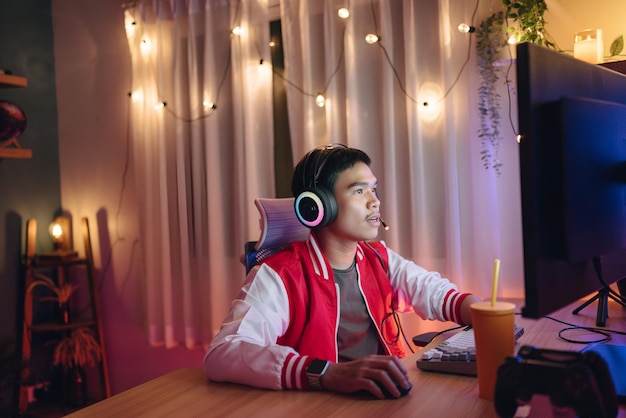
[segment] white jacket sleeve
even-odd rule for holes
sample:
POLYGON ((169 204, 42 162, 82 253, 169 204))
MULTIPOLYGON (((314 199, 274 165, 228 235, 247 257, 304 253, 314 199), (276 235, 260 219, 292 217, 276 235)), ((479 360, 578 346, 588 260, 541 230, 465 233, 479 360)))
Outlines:
POLYGON ((231 310, 218 333, 213 339, 203 360, 204 370, 209 379, 216 381, 225 381, 278 390, 283 388, 283 372, 286 361, 303 360, 292 348, 276 344, 277 339, 287 330, 289 318, 289 301, 282 281, 274 270, 265 265, 261 265, 250 272, 237 298, 233 301, 231 310))
POLYGON ((459 313, 461 302, 467 294, 459 292, 456 285, 444 278, 437 272, 429 271, 409 260, 404 258, 392 250, 387 248, 389 268, 389 274, 392 287, 396 291, 398 303, 396 309, 400 312, 408 312, 413 311, 423 319, 460 322, 459 313))

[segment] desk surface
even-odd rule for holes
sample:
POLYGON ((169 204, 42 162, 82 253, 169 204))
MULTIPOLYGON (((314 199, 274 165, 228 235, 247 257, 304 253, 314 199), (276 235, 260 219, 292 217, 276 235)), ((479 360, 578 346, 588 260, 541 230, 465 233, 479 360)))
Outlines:
MULTIPOLYGON (((353 416, 427 416, 450 417, 496 417, 493 403, 479 398, 476 378, 419 371, 414 364, 421 351, 402 359, 408 367, 413 388, 406 397, 392 400, 377 400, 325 392, 303 391, 271 391, 233 384, 208 382, 201 368, 188 368, 175 371, 138 386, 76 412, 71 417, 116 416, 186 417, 193 416, 353 416)), ((520 316, 516 322, 526 329, 518 344, 528 344, 540 347, 568 350, 579 350, 585 346, 561 341, 556 334, 564 325, 546 318, 537 320, 527 319, 520 316)), ((579 325, 595 327, 596 303, 592 304, 576 316, 570 313, 580 302, 552 314, 553 317, 579 325)), ((626 310, 611 301, 607 328, 622 331, 626 330, 626 310)), ((614 335, 611 343, 626 345, 626 336, 614 335)), ((621 404, 618 417, 626 417, 626 405, 621 404)), ((581 338, 582 332, 576 331, 577 335, 569 334, 571 338, 581 338)))

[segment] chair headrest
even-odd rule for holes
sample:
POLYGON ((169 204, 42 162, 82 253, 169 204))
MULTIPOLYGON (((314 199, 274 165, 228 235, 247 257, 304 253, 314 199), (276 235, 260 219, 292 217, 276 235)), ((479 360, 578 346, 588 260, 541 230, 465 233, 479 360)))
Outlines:
POLYGON ((310 230, 297 219, 294 208, 294 198, 257 198, 254 202, 260 214, 260 236, 254 247, 258 251, 264 249, 276 247, 281 247, 295 241, 304 241, 309 237, 310 230))

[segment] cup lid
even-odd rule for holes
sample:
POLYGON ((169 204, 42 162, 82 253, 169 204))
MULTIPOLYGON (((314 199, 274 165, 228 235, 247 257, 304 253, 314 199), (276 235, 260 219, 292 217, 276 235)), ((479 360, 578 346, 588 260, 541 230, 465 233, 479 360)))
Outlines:
POLYGON ((490 301, 483 301, 481 302, 477 302, 470 305, 470 308, 474 310, 480 311, 484 313, 503 314, 507 314, 513 312, 515 308, 515 304, 508 302, 501 301, 497 301, 492 305, 490 301))

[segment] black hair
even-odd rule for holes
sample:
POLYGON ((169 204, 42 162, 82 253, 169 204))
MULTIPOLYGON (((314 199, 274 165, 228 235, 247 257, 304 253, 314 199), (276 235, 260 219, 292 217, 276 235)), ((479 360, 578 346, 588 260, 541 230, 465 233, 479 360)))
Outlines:
POLYGON ((354 148, 350 148, 340 144, 333 144, 316 148, 308 152, 298 163, 295 168, 292 180, 292 192, 295 197, 307 189, 322 187, 333 193, 337 178, 340 173, 352 167, 358 162, 363 162, 370 167, 371 159, 364 151, 354 148))

